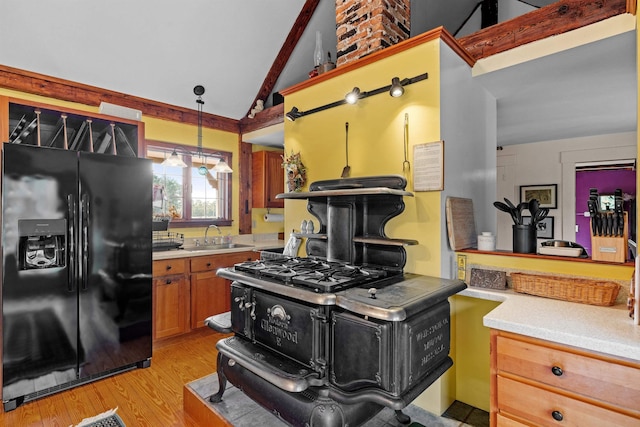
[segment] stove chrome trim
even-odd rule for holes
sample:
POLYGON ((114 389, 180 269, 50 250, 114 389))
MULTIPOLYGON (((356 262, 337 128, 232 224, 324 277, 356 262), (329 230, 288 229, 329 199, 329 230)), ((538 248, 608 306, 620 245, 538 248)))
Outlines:
POLYGON ((332 293, 323 293, 319 294, 297 287, 281 283, 276 283, 251 276, 245 273, 238 273, 231 267, 217 269, 216 275, 233 281, 237 281, 254 288, 264 290, 287 297, 299 299, 308 303, 326 306, 331 306, 336 305, 336 295, 332 293))
POLYGON ((319 377, 317 372, 308 370, 294 362, 283 359, 280 355, 270 357, 281 359, 280 365, 300 366, 299 373, 295 375, 277 368, 275 364, 269 363, 269 359, 271 352, 263 348, 259 348, 248 341, 237 337, 233 337, 220 340, 216 343, 216 348, 220 353, 228 358, 230 363, 236 363, 261 378, 283 390, 293 393, 298 393, 306 390, 310 387, 323 385, 323 381, 319 377), (306 371, 306 373, 300 373, 302 371, 306 371))

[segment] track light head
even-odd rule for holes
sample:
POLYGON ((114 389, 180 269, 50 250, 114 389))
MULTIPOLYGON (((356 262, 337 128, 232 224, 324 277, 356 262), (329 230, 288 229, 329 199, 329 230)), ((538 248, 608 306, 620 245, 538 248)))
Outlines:
POLYGON ((289 112, 285 114, 286 118, 291 121, 293 122, 294 121, 298 118, 302 116, 302 112, 299 111, 297 107, 294 106, 289 112))
POLYGON ((404 90, 403 86, 398 77, 393 77, 392 80, 390 90, 389 92, 391 97, 399 97, 403 95, 404 94, 404 90))
POLYGON ((360 89, 358 87, 354 87, 352 91, 346 94, 345 99, 346 102, 350 104, 354 104, 360 99, 361 95, 360 89))

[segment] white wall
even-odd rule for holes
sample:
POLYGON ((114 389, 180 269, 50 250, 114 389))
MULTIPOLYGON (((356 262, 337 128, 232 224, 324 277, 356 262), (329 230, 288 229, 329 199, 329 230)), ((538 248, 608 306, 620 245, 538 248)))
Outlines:
MULTIPOLYGON (((516 205, 520 200, 520 185, 529 185, 557 184, 558 208, 550 210, 549 215, 554 217, 554 238, 573 241, 576 233, 571 234, 575 221, 571 224, 575 209, 575 171, 567 171, 567 159, 586 159, 590 152, 609 152, 614 156, 623 156, 628 159, 628 153, 636 153, 637 136, 635 132, 602 135, 506 146, 497 153, 497 168, 496 199, 501 201, 506 197, 516 205)), ((512 250, 512 222, 508 214, 491 208, 497 211, 497 230, 496 249, 512 250)))
MULTIPOLYGON (((441 194, 441 217, 445 218, 446 200, 447 196, 469 198, 473 199, 475 223, 477 231, 495 231, 495 209, 486 201, 495 199, 496 177, 496 103, 494 98, 477 82, 472 79, 470 66, 441 41, 441 101, 441 136, 444 141, 444 190, 441 194)), ((454 277, 454 253, 451 249, 447 237, 446 221, 442 221, 441 260, 441 276, 450 278, 454 277)))

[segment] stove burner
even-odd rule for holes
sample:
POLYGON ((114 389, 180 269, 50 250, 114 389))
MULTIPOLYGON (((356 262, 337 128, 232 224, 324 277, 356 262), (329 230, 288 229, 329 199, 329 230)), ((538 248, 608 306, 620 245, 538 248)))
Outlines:
POLYGON ((345 263, 313 258, 293 257, 295 258, 277 258, 243 262, 235 265, 235 269, 256 276, 285 284, 309 288, 317 292, 332 292, 370 282, 387 276, 387 271, 378 268, 349 265, 345 263))

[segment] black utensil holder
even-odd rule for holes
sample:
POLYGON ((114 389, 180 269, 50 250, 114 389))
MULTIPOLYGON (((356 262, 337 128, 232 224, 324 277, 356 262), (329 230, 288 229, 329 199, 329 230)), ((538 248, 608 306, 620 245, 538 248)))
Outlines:
POLYGON ((521 225, 513 224, 513 253, 536 253, 537 247, 537 230, 535 225, 521 225))

